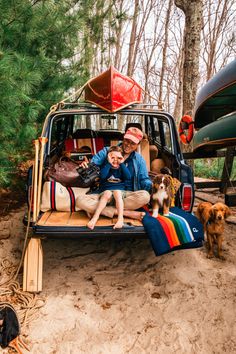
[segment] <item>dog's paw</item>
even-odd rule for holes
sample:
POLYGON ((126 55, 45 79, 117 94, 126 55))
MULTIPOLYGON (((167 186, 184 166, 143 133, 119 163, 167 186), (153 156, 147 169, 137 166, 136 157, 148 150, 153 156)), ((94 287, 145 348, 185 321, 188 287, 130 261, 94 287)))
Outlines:
POLYGON ((227 260, 226 259, 223 255, 218 255, 218 258, 223 261, 227 260))
POLYGON ((169 216, 169 213, 165 213, 165 214, 162 215, 164 216, 169 216))
POLYGON ((158 210, 153 210, 152 218, 153 216, 154 218, 158 217, 158 213, 159 215, 158 210))
POLYGON ((214 254, 212 253, 208 253, 207 256, 208 259, 210 259, 214 257, 214 254))

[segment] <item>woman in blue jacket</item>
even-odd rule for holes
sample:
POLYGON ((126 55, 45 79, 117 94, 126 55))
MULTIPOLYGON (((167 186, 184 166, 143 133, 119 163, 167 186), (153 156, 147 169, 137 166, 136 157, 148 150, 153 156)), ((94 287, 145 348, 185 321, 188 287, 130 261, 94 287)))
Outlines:
MULTIPOLYGON (((141 155, 136 152, 138 146, 143 137, 143 134, 141 130, 135 127, 130 127, 126 132, 121 147, 123 151, 124 162, 129 171, 132 180, 126 190, 126 194, 124 198, 124 216, 141 220, 144 215, 144 212, 135 211, 149 202, 152 183, 149 177, 145 161, 141 155)), ((99 200, 99 194, 90 194, 84 196, 78 197, 76 202, 79 208, 90 214, 94 214, 98 206, 99 200)), ((105 164, 109 147, 105 147, 92 158, 92 162, 101 167, 105 164)), ((102 210, 101 214, 111 218, 118 214, 117 209, 113 206, 108 205, 102 210)), ((87 163, 85 162, 81 165, 85 168, 87 167, 87 163)))

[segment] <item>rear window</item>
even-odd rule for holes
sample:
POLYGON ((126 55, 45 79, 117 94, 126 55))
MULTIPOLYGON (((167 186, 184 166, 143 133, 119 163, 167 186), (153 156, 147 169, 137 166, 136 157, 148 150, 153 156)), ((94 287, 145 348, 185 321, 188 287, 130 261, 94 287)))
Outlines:
POLYGON ((144 132, 145 128, 145 123, 144 125, 145 120, 143 115, 132 115, 110 114, 106 114, 98 115, 93 114, 93 115, 74 115, 73 133, 79 129, 91 129, 95 131, 104 130, 112 130, 112 131, 116 130, 121 132, 125 131, 126 124, 133 123, 140 126, 144 132))
POLYGON ((50 150, 59 146, 62 146, 63 141, 69 138, 73 138, 77 139, 80 133, 76 134, 81 130, 90 130, 93 132, 100 132, 101 136, 109 137, 109 132, 112 132, 112 137, 114 137, 118 140, 122 140, 122 137, 128 125, 135 126, 137 127, 147 134, 150 144, 154 144, 165 149, 171 153, 174 151, 173 142, 172 131, 166 116, 159 114, 155 115, 145 114, 134 114, 133 112, 129 114, 126 111, 125 114, 117 113, 113 114, 105 113, 88 113, 61 115, 60 114, 56 115, 52 121, 50 141, 51 146, 50 150))

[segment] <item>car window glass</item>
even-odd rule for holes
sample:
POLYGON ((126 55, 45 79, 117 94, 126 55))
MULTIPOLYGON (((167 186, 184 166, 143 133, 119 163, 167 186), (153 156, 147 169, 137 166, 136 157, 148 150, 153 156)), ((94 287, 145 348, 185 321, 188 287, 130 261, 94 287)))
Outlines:
POLYGON ((92 115, 86 115, 88 116, 82 115, 75 115, 74 117, 73 132, 74 132, 79 129, 85 129, 87 128, 92 129, 92 122, 93 120, 92 115))
POLYGON ((133 114, 131 115, 125 114, 127 115, 120 115, 119 120, 120 118, 119 125, 122 126, 122 130, 126 130, 125 129, 126 124, 129 124, 134 123, 137 127, 137 125, 141 125, 143 133, 145 130, 145 125, 144 117, 145 116, 136 114, 138 115, 133 114))
POLYGON ((154 131, 154 137, 155 141, 159 143, 160 144, 161 144, 160 133, 159 127, 159 123, 158 119, 154 117, 153 119, 154 131))
POLYGON ((51 133, 51 148, 55 147, 59 145, 64 141, 67 133, 68 124, 66 120, 66 118, 62 118, 53 121, 51 133))
POLYGON ((132 115, 110 114, 105 114, 99 115, 91 114, 89 115, 74 115, 73 133, 79 129, 91 129, 96 131, 103 130, 116 130, 124 132, 127 123, 133 123, 142 125, 142 130, 144 131, 144 115, 132 115))
POLYGON ((166 122, 162 122, 163 126, 164 137, 165 143, 165 148, 166 146, 171 153, 172 151, 172 147, 171 134, 169 124, 166 122))

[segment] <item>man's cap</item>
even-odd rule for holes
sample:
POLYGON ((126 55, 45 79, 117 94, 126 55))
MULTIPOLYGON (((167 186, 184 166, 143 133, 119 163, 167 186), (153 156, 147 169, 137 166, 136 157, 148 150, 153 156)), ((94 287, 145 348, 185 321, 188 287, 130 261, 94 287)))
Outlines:
POLYGON ((124 139, 128 139, 135 143, 135 144, 139 144, 139 143, 143 138, 143 134, 141 130, 135 127, 130 127, 126 132, 124 136, 124 139))

